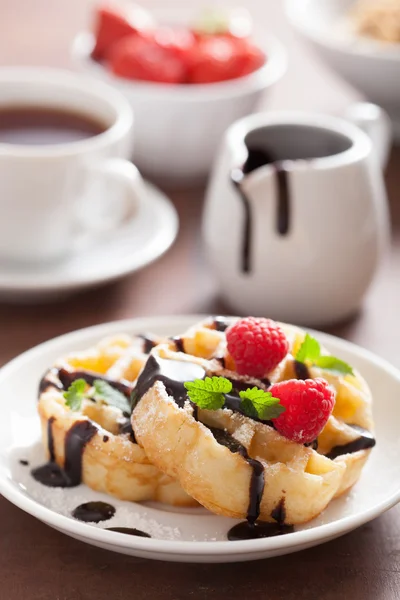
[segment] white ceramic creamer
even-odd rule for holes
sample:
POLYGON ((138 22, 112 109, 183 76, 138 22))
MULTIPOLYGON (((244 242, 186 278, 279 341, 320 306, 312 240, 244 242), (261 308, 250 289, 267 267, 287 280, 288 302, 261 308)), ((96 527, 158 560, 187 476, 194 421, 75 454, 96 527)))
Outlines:
POLYGON ((388 239, 389 223, 386 196, 381 168, 370 138, 356 126, 344 120, 322 115, 278 112, 250 116, 237 122, 227 131, 219 158, 215 166, 207 194, 203 225, 205 243, 211 263, 219 279, 222 295, 236 313, 249 314, 309 325, 327 324, 344 319, 356 311, 373 278, 388 239))

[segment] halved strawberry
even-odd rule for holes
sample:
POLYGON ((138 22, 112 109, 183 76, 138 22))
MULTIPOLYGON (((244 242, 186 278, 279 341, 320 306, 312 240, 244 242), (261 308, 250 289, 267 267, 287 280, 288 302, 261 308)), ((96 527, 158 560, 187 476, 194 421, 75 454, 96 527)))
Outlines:
POLYGON ((128 36, 139 32, 148 31, 154 27, 154 21, 149 12, 134 4, 124 8, 121 6, 118 10, 111 5, 104 5, 97 8, 95 16, 94 31, 96 42, 91 56, 96 60, 103 60, 114 43, 128 36))
POLYGON ((209 36, 199 39, 197 46, 193 49, 190 59, 189 82, 194 83, 213 83, 231 79, 237 77, 242 68, 242 58, 238 52, 234 41, 226 36, 209 36))
POLYGON ((134 35, 123 39, 113 45, 108 57, 109 65, 113 73, 121 77, 129 79, 167 83, 182 83, 186 81, 187 70, 184 61, 172 52, 156 43, 151 37, 148 38, 141 36, 134 35))

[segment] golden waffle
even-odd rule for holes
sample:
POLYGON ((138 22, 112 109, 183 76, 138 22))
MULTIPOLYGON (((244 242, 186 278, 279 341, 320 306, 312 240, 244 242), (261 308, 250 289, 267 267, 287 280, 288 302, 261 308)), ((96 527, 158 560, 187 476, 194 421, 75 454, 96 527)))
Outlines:
POLYGON ((186 400, 182 384, 173 384, 174 380, 183 381, 208 375, 220 375, 232 380, 236 390, 254 385, 267 389, 269 383, 304 376, 293 357, 304 339, 305 332, 293 326, 281 324, 289 341, 291 351, 272 373, 266 373, 262 381, 240 376, 234 371, 234 362, 227 352, 224 330, 232 320, 208 319, 192 328, 182 336, 155 348, 138 381, 138 397, 142 396, 132 413, 132 425, 139 444, 143 446, 151 461, 168 475, 179 480, 185 490, 203 505, 215 513, 239 518, 247 516, 254 499, 254 490, 263 478, 263 488, 260 494, 260 519, 264 521, 282 520, 290 524, 306 522, 318 515, 332 499, 350 488, 358 478, 374 441, 369 432, 372 428, 371 407, 371 395, 365 382, 357 372, 354 376, 338 376, 318 368, 309 368, 306 377, 325 377, 336 390, 336 404, 332 415, 317 441, 318 450, 292 442, 279 434, 272 426, 254 420, 225 408, 218 411, 197 410, 186 400), (262 469, 262 477, 255 472, 262 469))
POLYGON ((48 372, 41 382, 38 409, 41 421, 43 443, 48 452, 50 460, 66 471, 73 471, 74 485, 82 481, 95 490, 107 493, 124 500, 136 501, 153 500, 179 506, 193 506, 197 503, 186 494, 177 482, 158 470, 149 460, 144 451, 134 440, 129 419, 119 408, 84 399, 79 411, 73 411, 65 404, 64 391, 74 379, 83 378, 90 384, 97 378, 106 378, 129 396, 135 380, 148 356, 147 352, 161 339, 148 337, 120 335, 102 340, 97 346, 72 354, 61 360, 48 372), (68 455, 75 444, 75 458, 68 455), (81 449, 81 454, 76 454, 76 443, 81 449), (72 461, 77 461, 77 455, 79 464, 71 465, 72 461))

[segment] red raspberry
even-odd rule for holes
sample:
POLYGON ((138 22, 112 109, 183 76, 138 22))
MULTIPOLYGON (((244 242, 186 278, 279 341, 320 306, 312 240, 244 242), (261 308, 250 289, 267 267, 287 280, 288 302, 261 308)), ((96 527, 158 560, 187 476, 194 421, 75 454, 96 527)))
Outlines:
POLYGON ((289 349, 289 345, 283 330, 273 320, 262 318, 246 317, 236 322, 227 329, 226 334, 228 351, 234 360, 237 372, 242 375, 246 375, 261 378, 274 369, 283 359, 287 354, 289 349))
POLYGON ((279 398, 281 404, 287 409, 279 417, 273 420, 275 427, 281 434, 289 439, 298 443, 309 443, 315 440, 321 432, 327 422, 335 404, 335 393, 326 380, 318 378, 316 379, 282 381, 273 385, 269 390, 275 398, 279 398))

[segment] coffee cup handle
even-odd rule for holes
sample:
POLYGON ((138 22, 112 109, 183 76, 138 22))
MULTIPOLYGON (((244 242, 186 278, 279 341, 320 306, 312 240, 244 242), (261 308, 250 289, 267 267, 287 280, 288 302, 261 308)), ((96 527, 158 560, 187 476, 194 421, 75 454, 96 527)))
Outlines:
POLYGON ((76 241, 78 245, 84 245, 102 235, 116 233, 126 224, 130 223, 139 212, 145 196, 145 189, 142 177, 136 166, 129 161, 121 158, 111 158, 99 160, 86 165, 85 170, 89 180, 95 177, 101 183, 111 183, 123 188, 123 193, 115 211, 115 197, 111 194, 107 197, 105 206, 108 210, 108 216, 98 217, 97 210, 93 210, 95 204, 99 204, 92 199, 87 202, 83 199, 78 208, 77 220, 76 241))

